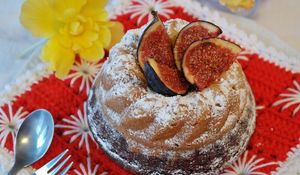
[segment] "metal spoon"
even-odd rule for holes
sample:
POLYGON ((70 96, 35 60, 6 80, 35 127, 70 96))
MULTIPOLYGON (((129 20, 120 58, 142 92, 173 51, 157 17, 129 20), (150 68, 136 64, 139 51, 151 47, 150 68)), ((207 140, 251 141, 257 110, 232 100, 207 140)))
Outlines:
POLYGON ((54 132, 54 122, 52 116, 48 111, 43 109, 39 109, 30 113, 26 119, 22 123, 17 134, 15 148, 15 161, 13 166, 7 175, 14 175, 20 170, 24 167, 28 166, 32 164, 44 156, 48 149, 52 141, 54 132))

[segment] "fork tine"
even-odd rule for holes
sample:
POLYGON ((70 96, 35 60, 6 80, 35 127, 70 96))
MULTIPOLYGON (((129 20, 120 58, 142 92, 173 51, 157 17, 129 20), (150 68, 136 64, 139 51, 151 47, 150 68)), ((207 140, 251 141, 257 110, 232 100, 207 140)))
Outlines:
POLYGON ((73 164, 73 162, 72 162, 63 170, 62 171, 59 175, 65 175, 69 170, 72 166, 73 164))
POLYGON ((50 173, 49 171, 48 175, 55 175, 62 167, 70 158, 72 156, 69 155, 66 159, 61 162, 56 168, 55 166, 55 170, 54 168, 50 173))
POLYGON ((66 149, 66 150, 57 156, 42 167, 35 172, 36 175, 43 174, 47 173, 56 163, 57 165, 57 163, 68 151, 68 149, 66 149))

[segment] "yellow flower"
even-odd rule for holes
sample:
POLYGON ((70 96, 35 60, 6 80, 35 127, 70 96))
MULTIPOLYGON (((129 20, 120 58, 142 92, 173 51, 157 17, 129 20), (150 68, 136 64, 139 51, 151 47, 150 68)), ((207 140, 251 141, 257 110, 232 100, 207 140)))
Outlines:
POLYGON ((32 35, 38 37, 45 37, 49 39, 43 49, 41 56, 43 60, 49 63, 52 70, 56 71, 56 75, 60 78, 65 77, 71 68, 75 60, 75 56, 78 55, 83 59, 90 61, 97 61, 105 56, 104 49, 108 49, 118 42, 123 35, 123 27, 121 23, 109 21, 107 12, 104 8, 108 0, 25 0, 21 13, 20 20, 24 27, 31 31, 32 35))
POLYGON ((242 8, 249 9, 253 8, 255 1, 256 0, 219 0, 221 4, 222 4, 228 7, 231 11, 236 12, 238 8, 242 8))

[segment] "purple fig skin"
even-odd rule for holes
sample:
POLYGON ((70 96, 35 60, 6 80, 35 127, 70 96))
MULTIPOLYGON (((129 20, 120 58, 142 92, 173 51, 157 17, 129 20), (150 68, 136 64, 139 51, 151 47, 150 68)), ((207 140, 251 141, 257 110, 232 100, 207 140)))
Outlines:
POLYGON ((153 19, 150 23, 145 29, 139 40, 138 46, 137 49, 137 58, 139 58, 139 52, 140 46, 142 42, 142 38, 143 39, 146 32, 144 32, 150 29, 148 28, 151 28, 154 23, 155 25, 155 23, 160 21, 160 18, 158 16, 156 11, 151 11, 152 16, 153 14, 153 19))
POLYGON ((172 91, 164 85, 164 84, 160 79, 159 77, 149 63, 147 62, 145 65, 144 70, 145 76, 148 83, 148 85, 153 91, 166 96, 173 96, 177 95, 176 93, 172 91))
POLYGON ((182 62, 184 54, 184 53, 189 46, 190 45, 194 42, 201 40, 207 39, 208 38, 215 37, 219 36, 222 32, 221 28, 214 24, 210 22, 201 20, 199 20, 190 23, 181 29, 181 30, 177 36, 175 41, 173 50, 174 58, 178 70, 182 71, 182 62), (180 48, 180 42, 184 42, 182 40, 183 31, 184 32, 192 27, 196 27, 194 26, 198 26, 204 29, 207 29, 208 31, 207 35, 195 37, 193 37, 191 41, 188 42, 188 44, 186 44, 185 48, 180 48), (211 29, 214 31, 209 31, 211 29))
POLYGON ((145 76, 149 85, 153 91, 168 96, 172 96, 178 94, 178 95, 182 95, 186 94, 189 88, 189 83, 185 79, 183 74, 174 67, 169 67, 165 65, 161 65, 157 63, 154 59, 149 59, 147 63, 145 65, 145 76))
POLYGON ((153 19, 150 23, 145 29, 139 40, 139 42, 137 48, 137 55, 138 61, 143 71, 144 69, 144 65, 142 64, 144 64, 141 59, 142 59, 140 55, 140 51, 139 53, 140 49, 141 45, 142 45, 144 36, 146 35, 148 30, 156 23, 161 21, 156 11, 152 10, 151 13, 153 15, 153 19))

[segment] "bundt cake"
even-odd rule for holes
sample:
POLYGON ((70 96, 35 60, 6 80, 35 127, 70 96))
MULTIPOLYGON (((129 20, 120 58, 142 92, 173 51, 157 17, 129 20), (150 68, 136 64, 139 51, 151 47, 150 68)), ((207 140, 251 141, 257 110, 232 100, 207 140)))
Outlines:
MULTIPOLYGON (((167 95, 156 92, 149 84, 137 57, 137 50, 141 37, 149 24, 137 29, 129 30, 118 44, 113 47, 110 51, 109 57, 102 67, 95 80, 88 99, 88 122, 95 139, 107 154, 125 168, 137 174, 178 174, 187 175, 192 174, 215 175, 220 173, 227 165, 238 157, 245 149, 255 126, 255 103, 252 93, 239 62, 234 59, 226 71, 220 72, 219 77, 208 85, 199 89, 189 85, 188 92, 180 95, 167 95)), ((180 30, 189 24, 186 21, 179 19, 165 21, 164 25, 173 46, 180 30)), ((171 65, 176 68, 178 64, 171 65)), ((160 64, 158 59, 157 64, 160 64)))

